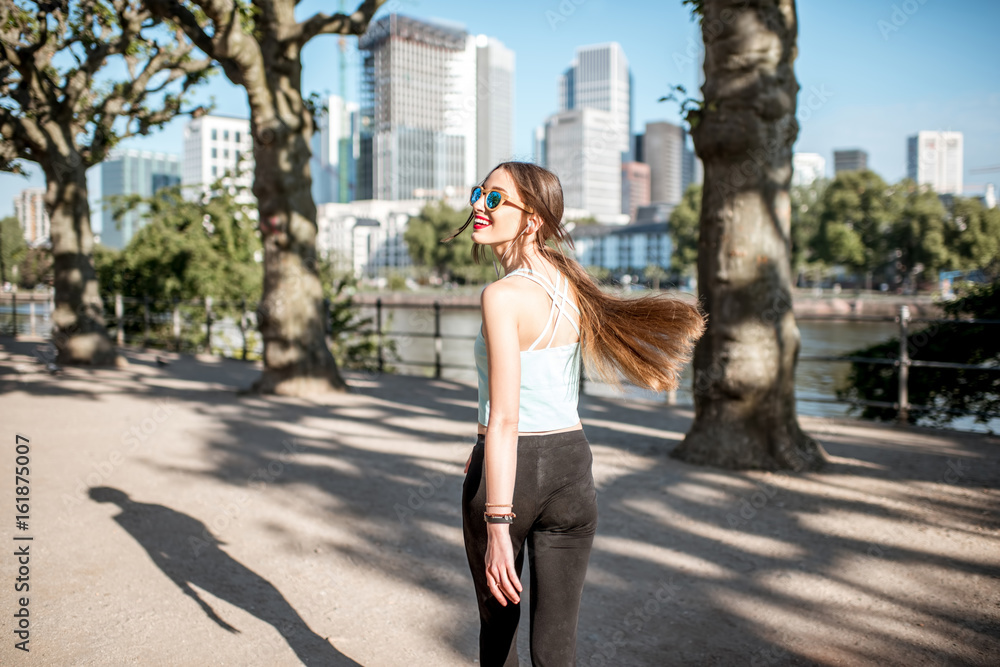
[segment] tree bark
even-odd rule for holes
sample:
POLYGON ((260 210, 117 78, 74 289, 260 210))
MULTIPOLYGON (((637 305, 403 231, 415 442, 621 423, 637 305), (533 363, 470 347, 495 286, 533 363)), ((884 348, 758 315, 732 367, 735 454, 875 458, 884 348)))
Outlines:
POLYGON ((57 351, 56 364, 127 365, 127 360, 116 352, 115 346, 106 328, 98 281, 92 258, 93 234, 91 229, 85 163, 76 153, 51 155, 51 160, 42 163, 46 177, 45 205, 50 216, 54 279, 54 311, 52 315, 52 339, 57 351))
POLYGON ((300 51, 296 45, 288 45, 280 55, 263 48, 265 63, 269 54, 281 61, 247 73, 244 79, 251 107, 251 128, 254 139, 255 173, 253 192, 257 198, 264 249, 264 269, 263 292, 257 316, 264 343, 264 371, 250 389, 255 392, 302 396, 345 390, 347 386, 326 343, 322 287, 316 265, 317 209, 311 194, 310 143, 314 129, 312 115, 301 96, 301 72, 300 51))
POLYGON ((699 296, 708 315, 708 329, 695 348, 694 363, 695 420, 689 433, 671 455, 688 462, 731 468, 817 470, 827 458, 821 446, 799 428, 796 412, 794 382, 801 337, 792 312, 790 210, 791 150, 799 129, 795 116, 798 87, 792 66, 796 57, 797 21, 794 0, 704 0, 702 27, 705 50, 704 106, 689 115, 695 148, 704 165, 705 180, 700 221, 698 268, 699 296))

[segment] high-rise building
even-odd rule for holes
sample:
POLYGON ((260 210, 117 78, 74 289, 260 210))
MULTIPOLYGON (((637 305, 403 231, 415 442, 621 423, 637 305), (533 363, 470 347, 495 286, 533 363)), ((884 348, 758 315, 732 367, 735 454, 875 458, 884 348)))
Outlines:
POLYGON ((254 200, 251 190, 254 170, 253 147, 249 119, 211 115, 205 115, 190 121, 184 129, 184 151, 181 169, 181 182, 187 197, 197 197, 199 191, 205 191, 216 180, 222 178, 224 184, 243 188, 238 201, 251 204, 254 200))
POLYGON ((907 177, 922 185, 929 184, 937 194, 963 195, 963 136, 961 132, 949 131, 921 131, 907 139, 907 177))
POLYGON ((41 245, 49 241, 51 234, 51 228, 50 217, 44 203, 45 188, 29 188, 21 191, 14 199, 15 216, 18 220, 25 242, 33 247, 41 245))
POLYGON ((547 161, 545 139, 545 125, 535 128, 533 136, 533 153, 534 163, 543 167, 547 167, 547 161))
POLYGON ((791 185, 796 186, 803 186, 808 185, 819 179, 825 178, 825 173, 826 161, 820 154, 812 153, 794 153, 792 159, 793 171, 791 185))
POLYGON ((514 152, 513 140, 515 55, 498 40, 484 35, 478 35, 476 39, 476 89, 477 93, 476 150, 477 162, 475 182, 485 178, 488 172, 498 164, 511 159, 514 152))
POLYGON ((867 162, 868 156, 866 151, 859 149, 843 149, 834 151, 834 159, 835 173, 839 173, 845 171, 862 171, 867 169, 867 162))
POLYGON ((632 133, 631 112, 632 79, 628 61, 621 46, 615 42, 579 47, 569 68, 558 79, 559 112, 588 107, 610 112, 610 123, 604 132, 615 141, 619 151, 629 153, 632 133))
POLYGON ((111 197, 126 195, 151 196, 162 188, 174 186, 181 182, 181 164, 179 155, 144 150, 125 149, 112 151, 106 160, 100 164, 101 176, 102 219, 101 244, 110 248, 123 249, 142 226, 145 207, 141 206, 127 211, 118 222, 114 220, 111 197))
POLYGON ((476 138, 477 132, 476 39, 462 29, 391 14, 371 24, 366 33, 358 39, 362 58, 360 152, 358 166, 358 199, 399 199, 448 196, 468 189, 477 179, 476 138))
POLYGON ((360 117, 358 104, 344 101, 340 96, 332 95, 326 99, 327 113, 320 118, 312 139, 312 154, 310 165, 313 198, 316 204, 349 202, 356 199, 356 184, 357 162, 360 146, 360 117))
POLYGON ((634 162, 625 162, 622 166, 622 213, 630 215, 630 222, 636 222, 638 208, 650 204, 650 167, 646 163, 634 162))
POLYGON ((647 122, 643 142, 643 154, 645 161, 650 167, 650 201, 677 205, 681 200, 683 192, 685 132, 683 128, 671 122, 647 122))
POLYGON ((583 209, 596 217, 611 216, 617 220, 621 215, 621 154, 618 143, 606 139, 603 134, 608 126, 615 121, 611 112, 585 107, 555 114, 547 120, 545 141, 546 151, 546 166, 559 177, 563 191, 566 208, 583 209))

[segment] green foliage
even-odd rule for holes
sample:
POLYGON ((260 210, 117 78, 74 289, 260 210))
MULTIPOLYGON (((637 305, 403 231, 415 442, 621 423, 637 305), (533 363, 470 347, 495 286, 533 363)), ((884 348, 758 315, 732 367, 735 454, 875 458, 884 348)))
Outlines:
POLYGON ((668 274, 661 266, 654 264, 648 264, 643 271, 644 279, 651 281, 651 285, 652 289, 656 290, 660 289, 660 284, 668 278, 668 274))
POLYGON ((898 190, 889 188, 880 176, 869 170, 840 172, 824 192, 819 220, 819 229, 814 241, 815 256, 829 264, 842 264, 858 272, 876 271, 888 261, 890 229, 902 210, 902 198, 898 190))
MULTIPOLYGON (((356 279, 351 275, 346 275, 339 278, 334 278, 329 265, 324 263, 320 271, 325 296, 330 306, 330 323, 331 351, 339 368, 344 369, 374 371, 378 370, 378 338, 374 331, 373 317, 360 317, 353 298, 357 286, 356 279)), ((396 341, 387 337, 383 342, 383 356, 390 359, 398 357, 396 341)))
POLYGON ((121 253, 95 252, 95 264, 103 291, 118 292, 126 296, 147 296, 158 302, 195 299, 211 296, 220 309, 223 303, 236 304, 242 299, 260 294, 262 285, 262 269, 255 259, 255 253, 262 252, 259 232, 250 207, 236 202, 236 189, 216 188, 203 202, 189 201, 183 197, 179 186, 161 190, 151 197, 128 196, 115 198, 111 203, 116 221, 129 210, 139 210, 145 223, 121 253))
POLYGON ((473 243, 468 229, 456 238, 447 243, 442 243, 441 239, 448 237, 465 223, 469 212, 453 209, 442 201, 435 203, 427 203, 419 215, 409 219, 404 237, 412 259, 415 264, 433 269, 441 278, 459 278, 464 282, 484 282, 491 276, 495 277, 495 271, 491 265, 479 265, 474 262, 472 255, 473 243))
MULTIPOLYGON (((1000 372, 919 367, 910 367, 908 383, 909 402, 926 408, 910 408, 909 422, 945 426, 960 412, 974 415, 977 422, 984 423, 1000 417, 1000 372)), ((1000 366, 1000 332, 997 325, 944 322, 932 324, 908 334, 908 352, 911 359, 1000 366)), ((837 388, 838 398, 850 400, 869 400, 893 402, 898 400, 898 369, 894 366, 852 362, 850 371, 843 385, 837 388)), ((992 283, 970 287, 959 299, 943 305, 947 317, 956 319, 964 315, 980 319, 1000 319, 1000 280, 995 279, 992 283)), ((893 359, 898 356, 900 344, 899 337, 847 353, 851 356, 893 359)), ((895 419, 895 409, 859 406, 852 409, 864 418, 884 420, 895 419)))
POLYGON ((26 256, 28 247, 24 240, 23 232, 16 217, 10 216, 0 219, 0 284, 9 281, 13 282, 14 268, 20 264, 26 256))
POLYGON ((935 277, 938 271, 953 266, 953 254, 947 245, 947 212, 935 192, 927 188, 920 188, 913 180, 906 179, 897 186, 902 192, 903 206, 898 218, 892 225, 889 237, 890 247, 895 249, 897 260, 896 268, 910 279, 925 271, 935 277))
POLYGON ((685 192, 679 205, 672 210, 669 221, 669 232, 673 247, 671 262, 672 267, 684 276, 691 276, 695 274, 697 262, 700 217, 702 194, 702 184, 690 184, 685 192))
POLYGON ((1000 208, 985 209, 980 199, 959 197, 954 200, 952 208, 952 223, 948 228, 950 235, 948 246, 954 251, 954 269, 971 269, 985 267, 1000 258, 1000 208))
POLYGON ((592 215, 586 217, 568 220, 565 222, 574 224, 577 226, 587 226, 599 224, 597 219, 592 215))
POLYGON ((51 249, 45 246, 28 247, 20 263, 16 265, 17 271, 17 284, 24 289, 33 289, 38 285, 52 286, 54 282, 54 265, 51 249))

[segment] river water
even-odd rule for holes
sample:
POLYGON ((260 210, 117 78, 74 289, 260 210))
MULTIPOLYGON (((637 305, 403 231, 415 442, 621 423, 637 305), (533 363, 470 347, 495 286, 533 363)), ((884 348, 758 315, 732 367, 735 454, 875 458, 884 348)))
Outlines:
MULTIPOLYGON (((432 309, 394 308, 383 306, 383 329, 392 333, 387 339, 395 341, 398 362, 386 354, 386 362, 399 372, 432 376, 434 371, 434 318, 432 309), (415 365, 411 362, 422 362, 429 365, 415 365)), ((802 342, 800 356, 829 356, 842 355, 899 334, 898 324, 890 322, 819 320, 806 320, 798 322, 802 342)), ((473 343, 482 322, 479 309, 442 309, 441 316, 443 378, 475 382, 473 343)), ((850 366, 845 362, 799 361, 796 377, 797 407, 799 414, 814 416, 849 416, 848 404, 812 402, 811 398, 835 398, 835 388, 844 382, 850 366)), ((628 386, 623 394, 608 385, 585 380, 584 390, 587 395, 666 400, 665 394, 628 386)), ((676 399, 678 405, 693 405, 691 390, 692 376, 690 365, 686 368, 676 399)), ((988 430, 982 425, 977 425, 972 418, 958 418, 951 424, 956 429, 982 431, 988 430)), ((374 308, 366 307, 361 311, 368 316, 375 316, 374 308)), ((991 425, 994 430, 1000 430, 1000 420, 994 420, 991 425)), ((911 374, 921 372, 920 368, 911 368, 911 374)))

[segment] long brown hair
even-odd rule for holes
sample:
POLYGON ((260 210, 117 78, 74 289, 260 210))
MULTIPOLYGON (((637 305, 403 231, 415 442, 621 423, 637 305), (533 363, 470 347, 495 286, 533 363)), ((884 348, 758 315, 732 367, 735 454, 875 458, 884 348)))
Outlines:
MULTIPOLYGON (((568 277, 578 294, 581 313, 581 343, 589 375, 618 386, 622 375, 629 383, 659 391, 674 390, 679 385, 681 371, 690 358, 694 344, 704 332, 705 319, 697 306, 666 295, 647 295, 636 298, 624 298, 604 293, 578 262, 565 254, 561 247, 573 248, 573 241, 561 223, 564 205, 561 185, 557 176, 550 171, 532 163, 511 161, 499 164, 493 170, 504 169, 514 182, 522 202, 537 213, 541 223, 535 235, 538 251, 568 277)), ((486 246, 474 243, 473 256, 477 263, 485 259, 486 246)), ((443 241, 450 241, 464 231, 475 217, 473 212, 464 225, 443 241)))

